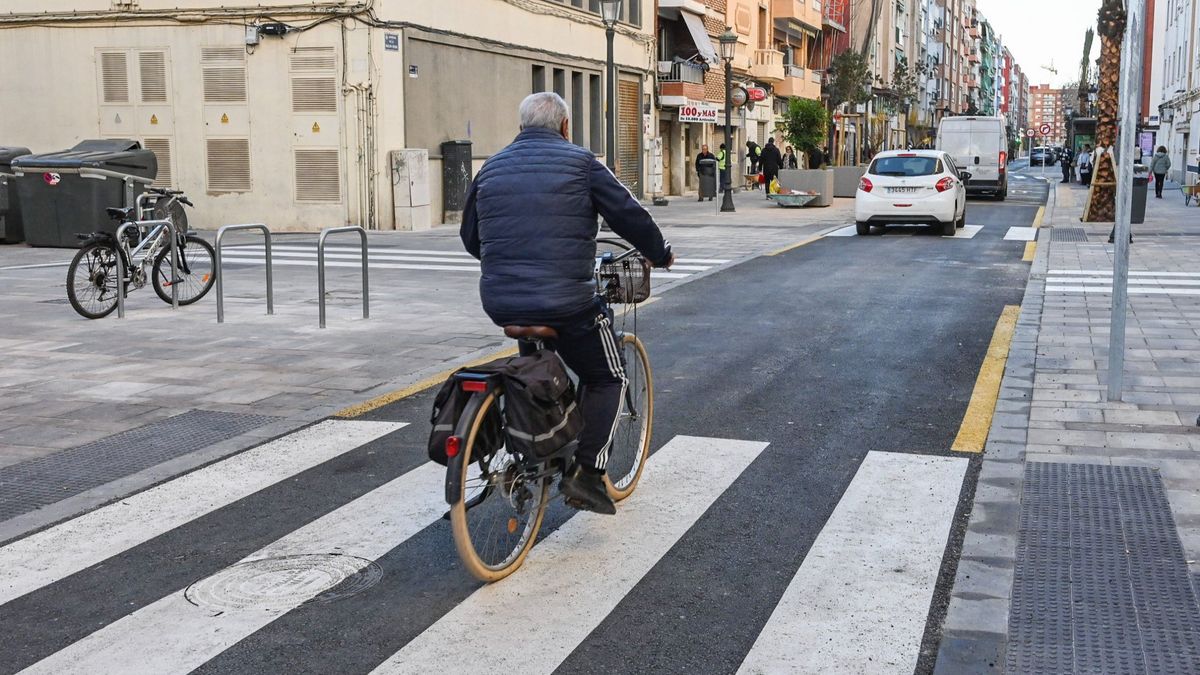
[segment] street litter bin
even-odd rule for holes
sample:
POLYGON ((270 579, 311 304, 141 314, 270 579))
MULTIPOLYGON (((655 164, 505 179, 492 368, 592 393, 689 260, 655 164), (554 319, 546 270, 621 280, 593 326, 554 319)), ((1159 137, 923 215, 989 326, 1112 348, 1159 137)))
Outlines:
POLYGON ((700 199, 707 199, 711 201, 717 194, 717 160, 713 159, 703 159, 698 162, 699 186, 699 195, 700 199))
POLYGON ((1149 167, 1141 164, 1135 164, 1134 169, 1133 187, 1131 205, 1131 224, 1141 224, 1145 222, 1145 217, 1148 189, 1149 167))
POLYGON ((133 140, 96 139, 83 141, 69 150, 21 157, 13 161, 12 168, 18 176, 18 201, 26 242, 32 246, 59 247, 80 247, 77 233, 114 232, 119 225, 107 216, 105 209, 110 207, 135 206, 137 197, 156 179, 158 163, 154 153, 133 140))
POLYGON ((8 147, 0 146, 0 244, 14 244, 22 242, 24 238, 22 221, 18 207, 16 177, 12 174, 11 163, 17 157, 29 154, 29 149, 21 147, 8 147))

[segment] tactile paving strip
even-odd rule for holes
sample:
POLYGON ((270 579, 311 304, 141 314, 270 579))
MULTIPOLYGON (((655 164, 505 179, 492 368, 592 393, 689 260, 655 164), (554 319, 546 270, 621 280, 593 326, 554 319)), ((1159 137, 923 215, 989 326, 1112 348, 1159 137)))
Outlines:
POLYGON ((1071 227, 1054 227, 1051 232, 1051 241, 1070 242, 1082 242, 1086 243, 1088 240, 1086 232, 1083 228, 1071 227))
POLYGON ((279 419, 274 417, 223 412, 192 410, 102 439, 39 458, 0 468, 0 521, 30 512, 87 490, 236 436, 279 419))
POLYGON ((1145 467, 1030 462, 1026 469, 1009 627, 1006 667, 1007 673, 1200 673, 1200 608, 1158 471, 1145 467))

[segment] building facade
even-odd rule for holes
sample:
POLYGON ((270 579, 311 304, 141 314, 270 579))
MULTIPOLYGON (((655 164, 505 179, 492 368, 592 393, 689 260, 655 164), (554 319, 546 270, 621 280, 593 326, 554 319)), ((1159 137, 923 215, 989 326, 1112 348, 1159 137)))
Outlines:
POLYGON ((1173 163, 1168 179, 1195 184, 1200 168, 1197 147, 1200 136, 1200 65, 1196 64, 1197 14, 1198 0, 1167 0, 1155 14, 1154 39, 1154 51, 1160 55, 1156 62, 1160 72, 1161 92, 1157 106, 1159 121, 1156 144, 1166 146, 1173 163))
MULTIPOLYGON (((571 106, 571 140, 605 157, 605 32, 594 0, 456 0, 452 3, 328 0, 239 3, 226 0, 194 0, 184 15, 172 0, 75 0, 68 9, 47 10, 43 0, 7 0, 2 25, 0 89, 40 103, 40 114, 0 116, 0 136, 41 153, 67 148, 86 138, 133 138, 159 155, 159 183, 187 191, 198 205, 191 222, 205 228, 238 222, 264 222, 277 230, 311 230, 349 223, 374 229, 421 228, 453 218, 444 211, 442 146, 449 141, 469 141, 473 170, 517 135, 519 100, 535 90, 559 91, 571 106)), ((626 0, 615 38, 617 142, 614 171, 637 194, 646 194, 655 64, 655 9, 652 0, 626 0)))
POLYGON ((1066 141, 1065 109, 1074 94, 1074 90, 1052 88, 1048 83, 1030 87, 1029 92, 1030 99, 1028 117, 1028 127, 1039 131, 1034 145, 1064 145, 1066 141), (1051 133, 1042 136, 1040 130, 1048 124, 1051 133))

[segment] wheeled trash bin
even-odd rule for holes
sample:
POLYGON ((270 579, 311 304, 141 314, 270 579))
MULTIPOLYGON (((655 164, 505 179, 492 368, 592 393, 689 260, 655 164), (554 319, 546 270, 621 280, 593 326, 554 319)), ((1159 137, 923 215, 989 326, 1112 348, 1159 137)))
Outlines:
POLYGON ((78 247, 82 243, 76 234, 103 231, 114 232, 119 224, 112 221, 104 210, 109 207, 135 206, 138 195, 156 179, 158 165, 154 153, 133 140, 96 139, 83 141, 70 150, 19 157, 12 162, 13 173, 18 175, 18 198, 26 242, 32 246, 59 247, 78 247))
POLYGON ((16 158, 30 153, 29 148, 0 146, 0 244, 14 244, 22 242, 24 238, 22 222, 18 205, 16 176, 12 174, 11 163, 16 158))
POLYGON ((717 194, 717 160, 713 159, 701 159, 698 163, 699 185, 699 196, 701 200, 707 199, 711 201, 717 194))

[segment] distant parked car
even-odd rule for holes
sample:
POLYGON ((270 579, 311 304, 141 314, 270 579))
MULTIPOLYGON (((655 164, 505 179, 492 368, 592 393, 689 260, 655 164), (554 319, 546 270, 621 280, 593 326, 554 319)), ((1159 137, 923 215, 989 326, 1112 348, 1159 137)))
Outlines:
POLYGON ((872 225, 905 224, 927 224, 937 226, 944 236, 954 236, 956 228, 965 226, 966 200, 966 182, 972 177, 969 172, 958 169, 952 157, 945 152, 936 150, 895 150, 878 153, 861 179, 855 202, 856 231, 858 235, 869 235, 872 225))
POLYGON ((1035 166, 1052 165, 1057 161, 1057 157, 1051 148, 1038 146, 1031 151, 1030 158, 1030 165, 1035 166))

